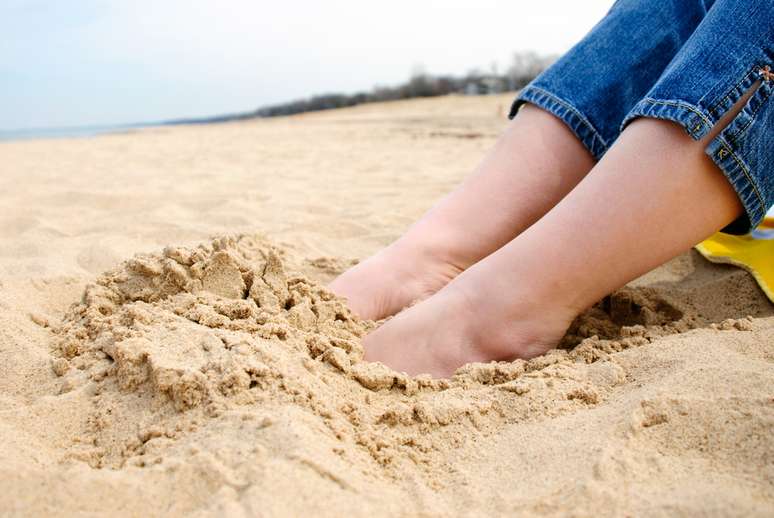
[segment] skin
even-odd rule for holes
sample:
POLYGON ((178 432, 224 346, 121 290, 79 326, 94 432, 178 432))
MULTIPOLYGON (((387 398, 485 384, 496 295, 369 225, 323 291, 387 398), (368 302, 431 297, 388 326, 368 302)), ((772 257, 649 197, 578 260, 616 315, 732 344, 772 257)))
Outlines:
POLYGON ((406 247, 424 235, 435 235, 434 248, 449 251, 428 256, 427 263, 413 261, 413 278, 434 278, 428 271, 441 271, 450 264, 458 270, 428 298, 398 314, 365 338, 366 360, 383 362, 396 370, 445 377, 466 362, 530 358, 554 348, 575 316, 610 292, 686 250, 734 220, 743 210, 734 190, 704 151, 707 144, 743 105, 743 98, 705 139, 695 142, 677 124, 651 119, 639 119, 630 124, 600 162, 584 173, 591 157, 570 143, 562 143, 564 153, 550 159, 537 156, 547 151, 528 144, 517 150, 531 156, 511 160, 511 174, 497 173, 508 161, 494 160, 511 144, 535 139, 549 148, 554 139, 566 137, 552 115, 527 105, 518 116, 481 169, 417 223, 393 248, 362 264, 359 271, 346 272, 330 286, 366 317, 387 314, 410 298, 394 279, 380 280, 382 272, 390 269, 390 261, 399 262, 417 253, 406 247), (526 206, 506 209, 493 201, 526 206), (458 233, 444 226, 464 225, 465 231, 458 233), (469 246, 462 244, 473 235, 481 236, 469 246), (448 263, 448 257, 470 261, 448 263), (501 210, 510 210, 509 216, 500 218, 501 210), (512 197, 496 195, 507 189, 512 197), (540 177, 553 177, 543 186, 540 177), (362 283, 357 289, 351 283, 357 279, 362 283), (464 211, 464 217, 455 217, 456 211, 464 211), (384 290, 401 296, 384 296, 384 290), (562 171, 556 180, 553 170, 562 171))
POLYGON ((579 183, 595 164, 593 158, 564 123, 540 109, 527 104, 506 129, 494 147, 465 181, 433 207, 398 240, 377 254, 349 270, 333 281, 330 287, 334 292, 346 297, 351 308, 364 319, 378 320, 390 316, 416 301, 430 296, 467 268, 506 244, 539 219, 579 183))

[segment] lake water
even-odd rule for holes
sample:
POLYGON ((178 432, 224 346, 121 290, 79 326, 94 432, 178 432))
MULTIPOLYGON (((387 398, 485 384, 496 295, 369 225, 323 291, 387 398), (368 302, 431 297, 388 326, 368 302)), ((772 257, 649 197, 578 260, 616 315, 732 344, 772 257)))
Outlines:
POLYGON ((38 128, 18 130, 0 130, 0 141, 51 138, 62 138, 85 137, 108 133, 118 133, 149 126, 151 125, 104 125, 100 126, 67 127, 59 128, 38 128))

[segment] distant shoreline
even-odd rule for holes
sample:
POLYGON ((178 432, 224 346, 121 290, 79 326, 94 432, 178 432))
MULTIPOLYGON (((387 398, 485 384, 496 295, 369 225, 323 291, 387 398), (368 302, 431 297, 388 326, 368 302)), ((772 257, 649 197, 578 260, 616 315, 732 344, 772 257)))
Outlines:
POLYGON ((364 104, 459 94, 464 95, 481 95, 514 92, 525 86, 554 60, 553 56, 540 57, 533 53, 517 53, 512 67, 504 74, 472 71, 463 77, 429 75, 422 73, 416 74, 403 84, 386 87, 375 87, 369 92, 319 94, 306 98, 261 107, 253 110, 228 114, 173 119, 162 121, 106 125, 77 126, 53 128, 35 128, 15 130, 0 130, 0 142, 32 139, 86 137, 153 127, 220 123, 301 114, 355 106, 364 104))
MULTIPOLYGON (((0 143, 14 141, 27 140, 92 137, 100 135, 124 133, 130 131, 151 128, 190 125, 208 125, 256 119, 263 119, 317 112, 350 107, 377 102, 387 102, 423 98, 428 96, 418 96, 407 98, 363 102, 331 107, 310 109, 288 113, 278 113, 262 114, 255 111, 241 113, 168 120, 168 121, 111 125, 99 125, 51 128, 33 128, 17 130, 0 130, 0 143)), ((463 94, 449 93, 443 95, 467 95, 463 94)), ((488 95, 485 93, 473 95, 488 95)))
POLYGON ((34 128, 18 130, 0 130, 0 142, 11 141, 46 139, 90 137, 105 134, 116 133, 120 133, 143 128, 156 127, 166 125, 166 123, 137 123, 135 124, 105 125, 98 125, 74 127, 40 128, 34 128))
MULTIPOLYGON (((417 96, 398 99, 394 99, 375 101, 367 101, 338 106, 301 110, 288 113, 257 113, 263 110, 271 110, 275 107, 263 108, 255 111, 231 114, 188 118, 154 122, 111 125, 97 125, 50 128, 33 128, 18 130, 0 130, 0 143, 25 140, 72 138, 80 138, 111 134, 119 134, 141 129, 188 125, 207 125, 258 119, 263 119, 317 112, 350 107, 377 102, 386 102, 424 98, 430 96, 417 96)), ((443 95, 467 95, 463 94, 449 93, 443 95)), ((472 95, 487 95, 486 93, 472 95)))

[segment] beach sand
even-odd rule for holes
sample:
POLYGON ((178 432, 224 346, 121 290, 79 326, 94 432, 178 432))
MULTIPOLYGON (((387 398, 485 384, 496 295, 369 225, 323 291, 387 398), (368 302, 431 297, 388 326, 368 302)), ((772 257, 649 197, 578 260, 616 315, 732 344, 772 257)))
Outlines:
POLYGON ((612 294, 577 320, 559 350, 533 360, 464 366, 449 381, 409 377, 363 361, 360 338, 375 324, 361 321, 323 287, 337 274, 391 241, 475 166, 503 128, 511 95, 404 101, 283 118, 214 125, 157 128, 93 138, 0 142, 0 515, 328 516, 557 515, 590 516, 774 516, 774 310, 746 271, 709 263, 691 251, 612 294))

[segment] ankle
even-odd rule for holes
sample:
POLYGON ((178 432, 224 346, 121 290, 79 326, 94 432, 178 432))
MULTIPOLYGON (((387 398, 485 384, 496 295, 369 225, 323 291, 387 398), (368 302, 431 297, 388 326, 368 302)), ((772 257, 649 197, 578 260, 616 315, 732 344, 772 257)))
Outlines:
POLYGON ((481 358, 508 361, 518 358, 530 358, 543 354, 557 345, 576 315, 575 310, 561 303, 561 297, 552 297, 539 292, 531 293, 519 286, 504 286, 495 278, 481 282, 472 274, 469 278, 461 277, 451 284, 447 288, 464 308, 464 313, 472 316, 477 324, 469 327, 468 341, 476 346, 475 354, 481 358))
POLYGON ((407 243, 395 243, 385 250, 385 260, 392 270, 389 274, 394 287, 404 295, 399 298, 403 299, 402 307, 409 306, 433 295, 447 285, 463 271, 460 267, 447 261, 443 255, 429 247, 423 246, 411 246, 407 243))
MULTIPOLYGON (((432 268, 441 265, 447 265, 458 274, 474 263, 460 251, 461 243, 469 242, 469 238, 459 235, 459 230, 447 225, 436 224, 433 228, 424 228, 421 222, 412 228, 398 240, 388 247, 389 253, 411 260, 414 264, 432 268)), ((415 265, 411 271, 419 270, 415 265)))

